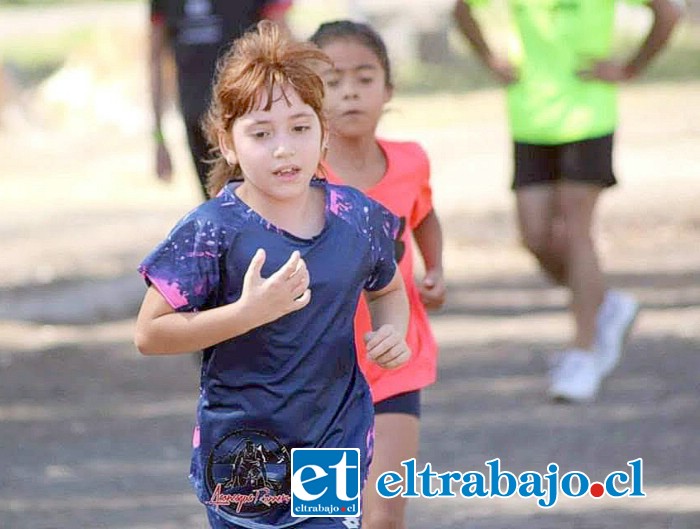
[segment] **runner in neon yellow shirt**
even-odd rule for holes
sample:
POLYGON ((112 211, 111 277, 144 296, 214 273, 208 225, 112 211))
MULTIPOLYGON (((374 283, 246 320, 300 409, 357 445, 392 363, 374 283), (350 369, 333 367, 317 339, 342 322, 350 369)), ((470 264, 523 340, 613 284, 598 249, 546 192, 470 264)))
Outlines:
POLYGON ((636 316, 638 304, 629 294, 606 289, 591 233, 593 213, 601 190, 616 184, 612 166, 613 135, 617 121, 616 83, 633 79, 665 45, 681 14, 678 0, 625 0, 630 3, 648 6, 653 14, 653 24, 645 40, 630 60, 621 63, 610 58, 613 33, 615 0, 508 0, 515 31, 514 46, 507 60, 491 52, 471 7, 487 4, 489 0, 456 0, 454 16, 460 30, 480 58, 501 82, 508 86, 508 115, 514 146, 514 179, 519 225, 524 244, 537 259, 541 268, 556 283, 570 289, 575 331, 572 343, 553 366, 549 393, 553 398, 574 401, 594 400, 602 378, 610 373, 619 361, 624 339, 636 316))

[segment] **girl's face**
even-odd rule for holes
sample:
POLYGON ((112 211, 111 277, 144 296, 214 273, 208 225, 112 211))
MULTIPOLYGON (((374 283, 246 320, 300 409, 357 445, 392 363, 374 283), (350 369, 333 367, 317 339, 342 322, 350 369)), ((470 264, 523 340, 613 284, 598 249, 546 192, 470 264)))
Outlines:
POLYGON ((324 45, 323 50, 333 62, 334 66, 323 71, 322 75, 326 88, 325 109, 328 115, 331 131, 338 136, 353 137, 367 135, 373 135, 382 114, 384 104, 390 100, 392 91, 386 84, 385 73, 378 58, 372 50, 353 38, 341 38, 324 45))
MULTIPOLYGON (((236 119, 229 134, 219 139, 222 152, 229 163, 239 165, 246 185, 262 199, 284 200, 297 198, 308 191, 310 181, 317 169, 321 155, 322 132, 319 117, 310 106, 304 103, 293 88, 285 86, 284 95, 281 87, 275 87, 272 94, 273 102, 269 111, 258 108, 236 119)), ((261 106, 266 102, 264 94, 261 106)))

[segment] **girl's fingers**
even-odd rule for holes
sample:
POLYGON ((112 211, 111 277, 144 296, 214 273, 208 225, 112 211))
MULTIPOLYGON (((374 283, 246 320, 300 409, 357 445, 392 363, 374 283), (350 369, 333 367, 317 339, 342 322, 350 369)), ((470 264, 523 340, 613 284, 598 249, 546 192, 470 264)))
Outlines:
POLYGON ((401 366, 409 359, 410 355, 408 350, 405 344, 401 344, 393 348, 380 357, 380 361, 378 362, 383 368, 393 369, 401 366))
POLYGON ((290 277, 293 277, 302 274, 308 274, 308 272, 305 261, 301 258, 299 258, 297 262, 296 266, 290 277))
POLYGON ((293 311, 299 310, 305 307, 310 302, 311 298, 311 293, 310 289, 306 289, 302 294, 302 295, 295 299, 293 303, 293 311))
POLYGON ((261 271, 266 259, 266 254, 264 249, 260 248, 256 250, 256 251, 250 262, 247 270, 245 274, 246 279, 250 279, 261 278, 261 271))
POLYGON ((387 336, 381 341, 373 345, 368 344, 367 350, 369 357, 376 361, 380 361, 383 356, 389 353, 400 344, 401 340, 395 333, 394 335, 387 336))
POLYGON ((281 267, 280 271, 284 271, 283 278, 287 279, 293 276, 296 272, 301 263, 299 262, 301 261, 300 252, 295 250, 290 256, 287 262, 281 267))
POLYGON ((390 327, 383 326, 379 329, 369 334, 368 332, 369 338, 366 342, 366 347, 368 351, 375 349, 380 346, 383 342, 393 334, 393 332, 390 327))
POLYGON ((299 251, 293 251, 289 258, 275 273, 271 275, 269 279, 280 281, 285 281, 289 279, 294 274, 297 269, 299 263, 300 257, 299 251))
POLYGON ((296 284, 300 283, 304 283, 308 284, 310 280, 310 276, 306 267, 302 260, 301 263, 302 263, 296 272, 288 279, 296 284))
POLYGON ((295 277, 296 281, 293 285, 291 291, 293 299, 295 299, 302 295, 309 287, 309 283, 308 278, 302 278, 296 279, 295 277))

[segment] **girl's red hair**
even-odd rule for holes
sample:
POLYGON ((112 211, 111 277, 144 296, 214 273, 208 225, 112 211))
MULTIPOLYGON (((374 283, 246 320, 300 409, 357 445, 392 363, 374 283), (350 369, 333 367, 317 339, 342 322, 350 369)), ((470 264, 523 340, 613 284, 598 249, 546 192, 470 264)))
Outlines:
POLYGON ((219 149, 219 137, 229 136, 234 120, 257 108, 269 110, 273 104, 272 94, 275 87, 295 90, 303 102, 310 106, 319 117, 323 138, 327 127, 323 112, 324 89, 322 80, 316 72, 319 62, 331 63, 328 57, 317 47, 311 43, 297 42, 282 34, 278 26, 271 21, 262 21, 252 30, 235 41, 230 49, 219 61, 212 94, 212 101, 203 124, 205 134, 210 145, 212 167, 209 172, 207 186, 210 196, 214 196, 231 180, 241 176, 240 166, 229 166, 219 149))

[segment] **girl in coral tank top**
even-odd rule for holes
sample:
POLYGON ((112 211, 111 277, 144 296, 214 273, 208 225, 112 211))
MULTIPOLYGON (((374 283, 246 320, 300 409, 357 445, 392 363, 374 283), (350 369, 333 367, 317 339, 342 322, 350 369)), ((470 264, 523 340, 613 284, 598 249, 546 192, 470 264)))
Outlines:
POLYGON ((355 319, 355 332, 359 363, 370 385, 375 408, 375 446, 368 486, 364 492, 363 521, 371 529, 404 528, 405 498, 384 499, 377 494, 374 485, 378 476, 387 471, 402 471, 401 461, 417 457, 419 440, 420 390, 436 380, 437 348, 425 309, 438 308, 444 303, 445 291, 442 266, 442 231, 432 204, 429 162, 425 152, 417 143, 388 141, 376 138, 375 132, 385 104, 390 99, 393 90, 390 65, 385 45, 379 35, 369 26, 347 20, 322 24, 311 38, 333 61, 333 66, 322 66, 322 74, 326 88, 325 110, 330 120, 330 139, 325 168, 329 182, 356 187, 384 206, 401 219, 401 228, 396 243, 396 258, 405 283, 410 305, 410 319, 406 340, 412 352, 410 360, 399 369, 387 370, 370 364, 364 346, 366 333, 371 330, 371 318, 366 304, 361 298, 355 319), (417 285, 413 273, 413 238, 425 264, 425 275, 417 285))

